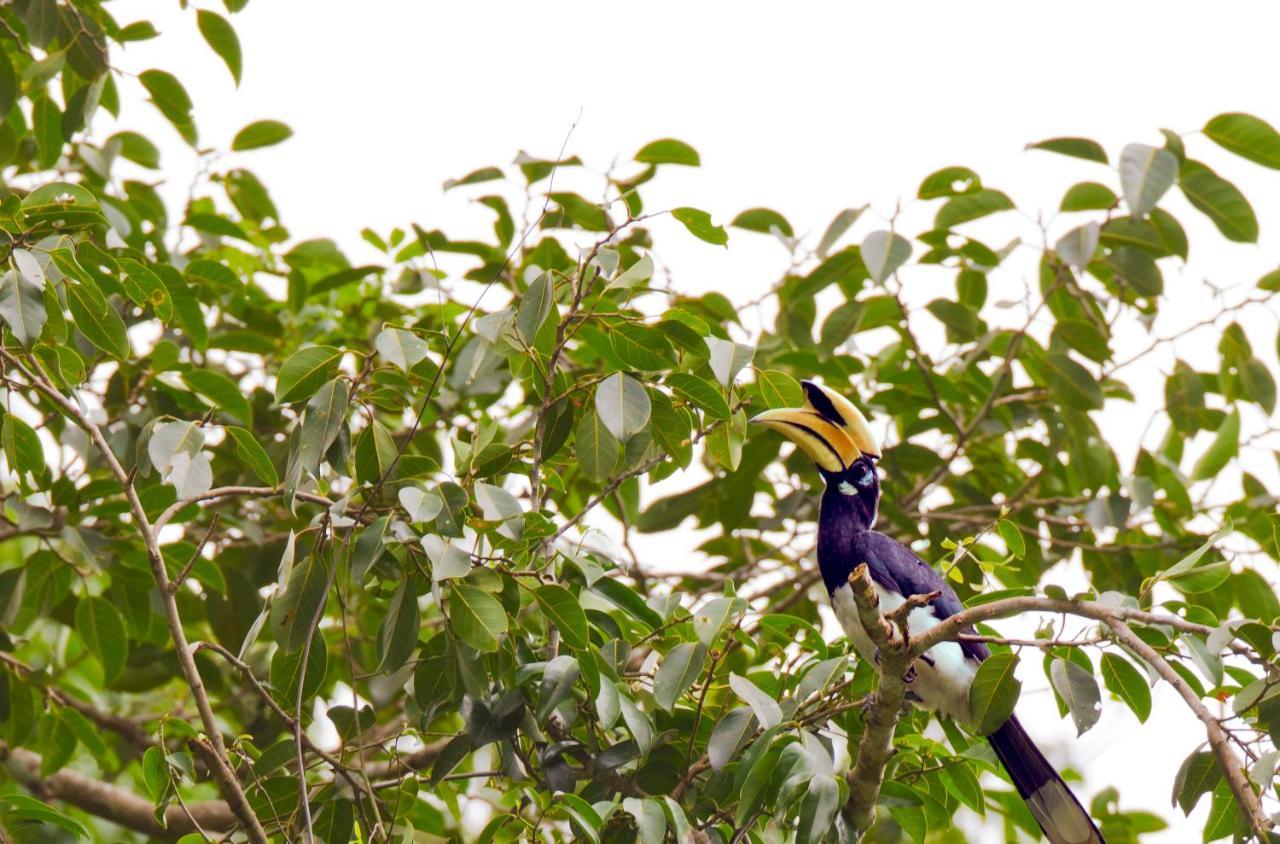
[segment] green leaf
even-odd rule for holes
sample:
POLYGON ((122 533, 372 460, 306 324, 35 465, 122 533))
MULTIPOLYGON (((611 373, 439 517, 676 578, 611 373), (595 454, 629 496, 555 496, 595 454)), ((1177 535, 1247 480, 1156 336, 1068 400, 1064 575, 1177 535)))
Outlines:
POLYGON ((796 840, 797 844, 818 844, 826 840, 834 825, 835 814, 840 805, 840 787, 834 777, 828 774, 820 773, 810 778, 805 794, 801 801, 799 813, 800 822, 797 829, 796 840))
POLYGON ((87 597, 78 602, 75 612, 75 628, 87 647, 103 668, 104 682, 109 685, 123 673, 128 655, 128 638, 123 619, 115 606, 102 597, 87 597))
POLYGON ((1095 141, 1089 139, 1076 137, 1058 137, 1027 145, 1026 150, 1037 149, 1053 152, 1064 155, 1097 162, 1105 165, 1109 163, 1106 153, 1102 146, 1095 141))
POLYGON ((40 336, 47 319, 43 287, 28 279, 25 273, 15 270, 7 270, 0 278, 0 314, 17 340, 25 347, 30 348, 40 336))
POLYGON ((572 693, 573 687, 581 675, 581 668, 578 662, 573 656, 561 654, 548 662, 544 668, 536 710, 536 718, 538 722, 544 722, 553 710, 572 693))
POLYGON ((605 823, 590 804, 577 795, 572 793, 559 794, 559 811, 563 812, 576 827, 594 844, 600 844, 599 832, 605 823))
POLYGON ((587 412, 580 417, 574 431, 575 443, 574 452, 579 464, 589 479, 596 481, 603 481, 613 473, 620 455, 620 445, 596 412, 587 412))
POLYGON ((654 262, 651 256, 645 254, 623 272, 619 274, 608 283, 606 289, 622 289, 626 290, 637 287, 646 282, 652 277, 654 270, 654 262))
POLYGON ((18 81, 11 61, 6 52, 0 51, 0 114, 8 114, 16 99, 18 92, 18 81))
POLYGON ((503 171, 496 167, 489 166, 476 169, 458 179, 448 179, 443 184, 443 190, 447 191, 455 187, 497 180, 504 178, 503 171))
POLYGON ((1054 343, 1062 343, 1097 363, 1105 363, 1113 357, 1107 338, 1094 322, 1082 319, 1060 319, 1053 329, 1052 338, 1054 343))
POLYGON ((240 82, 242 73, 242 60, 241 49, 238 37, 233 27, 227 20, 216 13, 206 10, 197 10, 198 28, 206 42, 215 53, 224 61, 238 86, 240 82))
POLYGON ((666 382, 680 397, 706 412, 715 419, 726 421, 730 420, 731 412, 728 403, 723 394, 710 382, 689 373, 673 373, 667 377, 666 382))
POLYGON ((735 758, 739 750, 755 732, 759 723, 750 707, 740 706, 728 711, 715 726, 707 744, 708 759, 714 771, 719 772, 731 761, 735 758))
POLYGON ((714 375, 721 385, 727 389, 731 386, 738 372, 753 359, 755 351, 753 346, 741 344, 716 337, 706 337, 705 341, 710 351, 709 364, 714 375))
POLYGON ((1185 759, 1175 777, 1173 789, 1172 805, 1182 808, 1184 814, 1189 815, 1204 794, 1211 792, 1222 779, 1222 771, 1213 753, 1208 751, 1196 751, 1185 759))
POLYGON ((415 486, 405 486, 398 491, 397 499, 408 515, 411 522, 423 524, 433 521, 442 510, 444 505, 443 499, 438 492, 415 486))
POLYGON ((206 369, 193 369, 183 373, 183 381, 195 392, 210 400, 216 406, 249 425, 253 422, 252 407, 244 392, 236 382, 220 372, 206 369))
POLYGON ((982 662, 976 673, 969 690, 969 703, 973 726, 979 734, 986 735, 998 728, 1012 715, 1022 687, 1015 675, 1019 660, 1016 654, 1008 652, 994 654, 982 662))
POLYGON ((726 245, 728 241, 728 235, 724 228, 713 224, 710 216, 707 212, 691 207, 679 207, 672 210, 672 216, 683 224, 690 233, 703 241, 716 245, 726 245))
POLYGON ((309 400, 321 386, 332 378, 343 355, 343 350, 331 346, 319 345, 304 348, 294 353, 279 369, 275 390, 275 399, 278 404, 286 404, 302 400, 309 400))
POLYGON ((501 523, 498 529, 499 533, 513 540, 519 540, 523 524, 523 510, 514 496, 501 487, 488 483, 480 482, 475 485, 474 490, 476 501, 480 505, 483 518, 487 521, 501 523))
POLYGON ((568 590, 558 585, 548 584, 535 589, 533 594, 543 612, 559 631, 562 640, 570 649, 581 650, 590 646, 587 617, 578 599, 568 590))
POLYGON ((954 796, 965 805, 980 814, 984 814, 986 802, 982 788, 970 764, 957 758, 953 763, 945 765, 939 773, 939 777, 946 791, 954 796))
POLYGON ((448 594, 448 615, 451 628, 462 641, 482 652, 492 652, 498 649, 499 637, 507 632, 508 626, 507 616, 498 600, 488 593, 476 587, 460 582, 452 582, 448 594))
POLYGON ((1280 292, 1280 269, 1276 269, 1266 274, 1258 280, 1257 285, 1259 289, 1271 292, 1280 292))
POLYGON ((391 600, 378 632, 378 650, 380 657, 377 671, 391 674, 406 664, 416 645, 420 626, 415 577, 410 577, 402 580, 391 600))
POLYGON ((731 672, 729 679, 729 685, 732 691, 741 699, 750 706, 756 718, 766 730, 782 722, 782 712, 778 702, 746 677, 731 672))
POLYGON ((74 323, 81 334, 95 346, 118 360, 127 360, 131 350, 126 328, 118 313, 98 292, 84 285, 72 284, 66 287, 67 303, 74 323))
POLYGON ((1077 730, 1077 736, 1082 735, 1096 724, 1101 715, 1101 698, 1099 689, 1092 673, 1077 663, 1066 659, 1057 658, 1050 663, 1050 679, 1054 689, 1066 703, 1077 730))
POLYGON ((1101 233, 1099 224, 1094 220, 1084 225, 1070 231, 1057 241, 1054 250, 1063 261, 1079 270, 1083 270, 1093 259, 1098 247, 1101 233))
POLYGON ((138 78, 150 95, 151 101, 174 127, 185 141, 193 147, 197 145, 197 131, 191 116, 192 102, 185 89, 175 76, 165 71, 153 69, 142 72, 138 78))
POLYGON ((760 370, 756 376, 756 381, 766 408, 771 409, 800 407, 803 402, 803 391, 798 381, 786 373, 776 370, 760 370))
POLYGON ((424 340, 411 332, 394 328, 385 328, 375 337, 375 348, 382 357, 406 373, 429 355, 429 346, 424 340))
POLYGON ((1166 150, 1136 143, 1127 145, 1122 152, 1119 165, 1122 191, 1133 215, 1140 218, 1156 206, 1160 199, 1172 185, 1178 175, 1178 159, 1166 150))
POLYGON ((816 250, 818 257, 825 258, 838 241, 856 221, 867 206, 859 208, 846 208, 839 212, 825 230, 816 250))
POLYGON ((638 834, 636 840, 637 844, 665 844, 667 829, 667 817, 662 804, 653 798, 644 798, 628 797, 623 799, 623 808, 634 819, 638 834))
POLYGON ((262 446, 251 432, 243 428, 234 426, 229 426, 224 429, 234 440, 238 456, 245 461, 249 468, 261 481, 270 486, 276 486, 279 482, 278 474, 262 446))
POLYGON ((47 824, 54 826, 73 837, 77 841, 90 841, 94 838, 85 827, 72 818, 36 799, 22 794, 9 794, 4 797, 0 804, 3 808, 3 818, 7 827, 14 829, 21 829, 25 826, 22 821, 47 824))
POLYGON ((1191 480, 1196 481, 1208 479, 1217 475, 1238 452, 1240 429, 1240 418, 1238 410, 1234 408, 1223 419, 1216 432, 1213 440, 1209 447, 1196 463, 1191 474, 1191 480))
POLYGON ((1145 723, 1151 712, 1152 703, 1151 692, 1144 675, 1122 657, 1112 653, 1103 653, 1101 660, 1100 670, 1107 689, 1125 702, 1141 723, 1145 723))
POLYGON ((677 164, 689 166, 700 166, 700 157, 697 151, 691 146, 677 139, 661 139, 649 143, 636 153, 635 160, 642 163, 657 164, 677 164))
POLYGON ((1203 130, 1206 136, 1226 149, 1251 161, 1273 169, 1280 169, 1280 134, 1267 122, 1246 113, 1225 113, 1216 116, 1207 122, 1203 130))
POLYGON ((709 649, 731 618, 748 608, 746 602, 741 598, 721 596, 711 599, 693 615, 693 627, 698 640, 709 649))
POLYGON ((550 272, 544 272, 535 279, 521 298, 516 320, 516 325, 520 335, 527 345, 532 346, 539 329, 551 311, 554 295, 554 277, 550 272))
POLYGON ((47 468, 42 445, 38 435, 31 426, 13 414, 6 414, 0 434, 3 440, 4 451, 11 467, 19 473, 41 474, 47 468))
POLYGON ((1113 191, 1107 186, 1094 182, 1083 182, 1072 186, 1064 196, 1059 209, 1065 212, 1091 210, 1107 210, 1114 207, 1119 200, 1113 191))
POLYGON ((675 647, 665 655, 654 677, 654 698, 663 709, 669 713, 673 711, 675 703, 679 698, 697 679, 705 668, 708 656, 707 647, 700 642, 684 642, 675 647))
POLYGON ((326 600, 331 567, 327 558, 323 555, 311 554, 301 565, 296 565, 290 573, 283 593, 276 595, 270 609, 269 622, 280 650, 290 653, 301 650, 310 632, 312 625, 326 600))
POLYGON ((867 235, 861 246, 861 254, 865 265, 872 280, 877 283, 882 283, 898 269, 910 257, 912 249, 910 244, 905 238, 891 231, 879 230, 867 235))
POLYGON ((983 189, 976 192, 954 197, 940 208, 935 218, 935 224, 937 228, 945 229, 1001 211, 1013 209, 1015 207, 1011 199, 1001 191, 990 189, 983 189))
POLYGON ((1257 219, 1246 198, 1232 183, 1220 177, 1207 166, 1199 162, 1188 160, 1182 166, 1179 181, 1180 187, 1190 203, 1208 217, 1225 237, 1232 241, 1253 243, 1257 241, 1259 230, 1257 219))
POLYGON ((613 327, 608 336, 612 350, 626 365, 638 371, 650 372, 666 369, 675 365, 675 353, 663 334, 651 327, 628 323, 623 323, 613 327))
POLYGON ((253 122, 241 129, 236 135, 232 142, 232 151, 246 151, 276 145, 286 140, 292 136, 293 132, 289 126, 279 121, 267 119, 253 122))
POLYGON ((649 607, 641 596, 632 588, 612 578, 602 578, 593 584, 591 591, 600 595, 633 618, 653 629, 661 628, 664 623, 663 617, 649 607))
POLYGON ((1066 353, 1050 352, 1043 357, 1044 375, 1048 385, 1055 395, 1064 405, 1081 410, 1094 410, 1102 408, 1104 399, 1101 387, 1088 370, 1070 358, 1066 353))
POLYGON ((1018 525, 1007 519, 1001 518, 998 523, 998 531, 1010 554, 1021 560, 1026 554, 1026 544, 1024 535, 1018 525))
POLYGON ((766 208, 752 208, 739 213, 730 224, 733 227, 764 234, 772 234, 776 231, 787 238, 794 238, 794 231, 788 220, 779 212, 766 208))
POLYGON ((599 419, 616 440, 624 442, 647 427, 651 412, 651 401, 645 388, 631 376, 615 372, 598 385, 595 394, 595 406, 599 419))
POLYGON ((981 190, 981 180, 977 173, 969 168, 960 166, 950 166, 938 170, 926 177, 918 188, 917 197, 922 200, 963 195, 981 190))
POLYGON ((34 129, 39 169, 50 169, 56 164, 61 154, 63 145, 62 122, 64 117, 56 104, 45 95, 35 99, 33 111, 34 129))
POLYGON ((1211 550, 1215 544, 1233 531, 1234 527, 1229 518, 1220 528, 1203 543, 1194 550, 1166 569, 1158 575, 1161 579, 1176 578, 1194 569, 1207 552, 1211 550))

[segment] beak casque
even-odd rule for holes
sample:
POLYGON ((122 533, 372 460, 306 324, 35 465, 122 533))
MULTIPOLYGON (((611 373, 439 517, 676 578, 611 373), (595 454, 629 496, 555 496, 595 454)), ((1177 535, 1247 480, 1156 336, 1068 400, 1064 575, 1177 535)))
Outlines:
POLYGON ((865 416, 848 400, 831 390, 811 381, 803 381, 806 399, 804 407, 792 409, 774 409, 759 414, 750 421, 776 430, 792 441, 824 471, 839 472, 848 468, 864 453, 879 459, 880 451, 865 416))

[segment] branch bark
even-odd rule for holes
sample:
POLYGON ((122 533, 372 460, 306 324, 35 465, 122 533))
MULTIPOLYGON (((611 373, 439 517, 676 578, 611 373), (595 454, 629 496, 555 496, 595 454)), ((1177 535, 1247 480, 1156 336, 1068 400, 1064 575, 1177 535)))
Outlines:
POLYGON ((69 769, 64 769, 44 778, 40 774, 41 756, 22 748, 12 748, 7 751, 3 765, 11 777, 40 799, 57 799, 103 819, 159 840, 175 841, 184 835, 198 831, 196 824, 206 832, 225 832, 236 826, 239 820, 225 801, 209 801, 187 804, 185 810, 179 805, 170 805, 165 812, 166 825, 162 826, 155 818, 152 802, 122 788, 83 775, 69 769))
POLYGON ((848 776, 850 796, 842 813, 856 840, 870 826, 887 764, 893 753, 893 738, 906 695, 907 683, 904 677, 911 663, 911 650, 904 637, 895 639, 891 625, 880 612, 878 595, 865 564, 860 564, 851 574, 849 579, 861 624, 879 651, 880 658, 878 687, 870 698, 864 731, 860 740, 854 769, 848 776))

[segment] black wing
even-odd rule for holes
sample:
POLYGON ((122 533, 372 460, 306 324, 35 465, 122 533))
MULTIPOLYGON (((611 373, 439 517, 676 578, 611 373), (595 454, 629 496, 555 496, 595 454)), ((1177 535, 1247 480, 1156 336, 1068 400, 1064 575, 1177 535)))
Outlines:
MULTIPOLYGON (((963 606, 955 592, 939 573, 903 544, 877 531, 861 531, 853 538, 854 563, 866 562, 873 581, 905 597, 936 592, 942 593, 931 604, 933 614, 939 619, 945 619, 962 611, 963 606)), ((960 646, 966 657, 980 661, 988 657, 990 653, 986 645, 979 642, 961 642, 960 646)), ((973 632, 971 628, 964 632, 973 632)))

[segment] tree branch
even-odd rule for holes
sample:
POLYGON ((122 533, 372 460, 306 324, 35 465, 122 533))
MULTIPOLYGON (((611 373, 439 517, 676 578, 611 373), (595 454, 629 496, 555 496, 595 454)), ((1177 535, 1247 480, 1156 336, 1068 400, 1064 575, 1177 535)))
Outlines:
POLYGON ((849 578, 860 622, 879 651, 880 658, 878 687, 870 698, 864 732, 860 740, 854 769, 848 776, 850 795, 843 814, 856 840, 870 826, 887 764, 893 753, 893 737, 906 696, 907 682, 904 676, 908 670, 912 659, 905 637, 894 639, 892 625, 880 613, 878 596, 865 564, 860 564, 851 574, 849 578))
POLYGON ((243 789, 230 763, 222 735, 188 641, 156 534, 134 487, 131 474, 123 468, 98 426, 76 402, 61 393, 40 370, 38 360, 33 360, 34 371, 1 346, 0 356, 20 371, 32 387, 45 396, 88 434, 113 475, 122 487, 138 532, 144 545, 183 675, 196 703, 203 727, 213 751, 211 773, 235 815, 240 819, 250 840, 256 844, 268 844, 268 837, 249 804, 243 789))
POLYGON ((153 802, 122 788, 83 775, 67 768, 46 777, 40 775, 41 756, 23 748, 12 748, 5 752, 3 766, 12 778, 39 798, 60 800, 98 817, 159 840, 175 841, 184 835, 198 831, 197 826, 206 831, 226 832, 236 826, 239 819, 224 801, 204 801, 183 806, 171 805, 166 810, 164 827, 155 819, 153 802))

